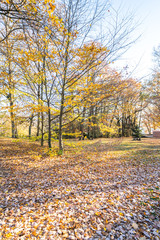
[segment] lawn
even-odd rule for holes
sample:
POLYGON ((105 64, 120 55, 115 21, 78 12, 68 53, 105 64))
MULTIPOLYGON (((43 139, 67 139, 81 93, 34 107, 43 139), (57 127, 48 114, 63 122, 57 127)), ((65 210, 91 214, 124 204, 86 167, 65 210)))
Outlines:
POLYGON ((45 145, 42 149, 37 142, 32 142, 25 140, 16 140, 0 138, 0 179, 1 183, 0 188, 0 239, 38 239, 42 240, 79 239, 101 240, 117 239, 138 240, 151 239, 160 240, 160 139, 142 139, 142 141, 133 141, 129 138, 119 139, 102 139, 78 141, 79 140, 65 140, 64 145, 65 147, 64 156, 57 156, 57 141, 53 142, 53 151, 48 151, 45 145))

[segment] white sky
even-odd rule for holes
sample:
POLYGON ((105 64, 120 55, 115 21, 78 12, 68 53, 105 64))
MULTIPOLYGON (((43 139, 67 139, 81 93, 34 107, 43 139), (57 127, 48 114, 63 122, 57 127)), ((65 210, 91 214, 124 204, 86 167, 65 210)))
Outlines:
POLYGON ((120 5, 123 12, 125 13, 130 11, 135 13, 135 22, 142 22, 139 26, 135 31, 135 35, 143 35, 137 41, 123 56, 119 61, 115 63, 116 66, 121 68, 126 65, 128 65, 128 71, 131 72, 137 65, 136 69, 132 75, 138 78, 142 78, 152 72, 153 64, 153 48, 158 46, 160 43, 160 0, 111 0, 113 8, 117 9, 120 5))

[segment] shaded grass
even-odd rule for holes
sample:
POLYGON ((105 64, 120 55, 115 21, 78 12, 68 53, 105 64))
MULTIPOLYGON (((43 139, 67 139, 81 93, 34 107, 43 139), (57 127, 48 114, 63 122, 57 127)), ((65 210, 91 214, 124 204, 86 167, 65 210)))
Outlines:
MULTIPOLYGON (((42 149, 37 142, 31 142, 23 140, 13 141, 10 139, 0 139, 1 179, 1 205, 0 210, 7 226, 8 218, 11 218, 16 225, 17 218, 22 221, 21 215, 23 214, 25 223, 29 226, 31 237, 33 240, 35 232, 32 231, 32 221, 30 221, 33 214, 38 220, 41 212, 45 220, 41 223, 44 227, 50 227, 49 223, 46 222, 48 218, 48 212, 51 209, 56 216, 50 216, 51 220, 60 230, 67 229, 66 223, 61 227, 63 220, 66 221, 66 214, 69 214, 71 208, 73 211, 73 220, 77 219, 79 224, 77 228, 87 228, 91 237, 94 233, 93 227, 96 221, 101 221, 103 228, 107 228, 106 224, 106 220, 118 224, 122 221, 122 225, 127 225, 122 218, 127 218, 124 213, 135 214, 135 222, 138 217, 140 212, 147 213, 147 218, 151 219, 154 224, 159 220, 159 186, 158 178, 160 163, 160 140, 156 139, 142 139, 141 142, 125 138, 123 139, 100 139, 79 141, 77 140, 64 140, 64 156, 57 156, 57 151, 58 141, 53 142, 53 150, 49 153, 46 144, 42 149), (60 215, 61 220, 57 220, 57 214, 60 215), (83 222, 88 216, 89 218, 88 222, 83 222), (13 211, 14 215, 8 211, 13 211), (22 212, 18 213, 20 208, 22 212), (109 212, 105 211, 109 208, 109 212), (92 228, 89 227, 92 223, 92 228), (86 208, 88 209, 86 215, 86 208)), ((10 224, 7 230, 2 224, 3 235, 3 239, 5 239, 10 230, 15 237, 15 233, 10 224)), ((60 236, 51 239, 66 239, 64 236, 60 236)), ((139 239, 142 233, 137 233, 139 239)), ((23 234, 26 236, 23 231, 18 234, 23 234)), ((83 235, 82 237, 75 239, 84 239, 83 235)), ((73 232, 71 227, 68 231, 73 232)), ((37 239, 41 238, 42 232, 37 239)), ((144 214, 144 222, 146 218, 144 214)))

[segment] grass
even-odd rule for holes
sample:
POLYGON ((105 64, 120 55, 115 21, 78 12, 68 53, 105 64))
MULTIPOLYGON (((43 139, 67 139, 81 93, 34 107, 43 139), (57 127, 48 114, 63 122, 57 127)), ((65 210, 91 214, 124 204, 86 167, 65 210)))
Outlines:
POLYGON ((53 150, 48 150, 47 145, 40 147, 40 143, 26 140, 19 139, 16 141, 9 139, 0 138, 0 165, 1 169, 0 174, 0 215, 0 239, 54 239, 58 240, 63 239, 89 239, 93 237, 100 239, 107 237, 114 239, 118 239, 123 232, 123 239, 142 239, 147 233, 150 239, 156 239, 154 236, 160 237, 158 223, 160 219, 160 181, 159 177, 160 163, 160 139, 142 139, 142 141, 134 141, 130 138, 116 139, 100 139, 79 141, 77 140, 64 140, 64 155, 58 155, 58 141, 52 141, 53 150), (132 233, 129 233, 128 229, 133 229, 132 233), (119 232, 118 228, 124 231, 119 232), (101 234, 99 238, 97 234, 101 234))

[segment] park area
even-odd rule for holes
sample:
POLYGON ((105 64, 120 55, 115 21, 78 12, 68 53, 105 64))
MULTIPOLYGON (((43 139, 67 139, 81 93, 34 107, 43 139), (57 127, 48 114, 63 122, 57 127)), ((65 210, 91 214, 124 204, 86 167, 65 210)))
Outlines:
POLYGON ((160 143, 160 139, 142 139, 142 141, 134 141, 130 138, 116 139, 100 139, 79 141, 77 140, 64 140, 64 155, 58 156, 57 151, 58 142, 53 142, 53 151, 48 151, 47 146, 40 147, 38 142, 33 142, 28 140, 0 138, 0 162, 1 166, 0 177, 0 239, 38 239, 42 240, 79 239, 97 240, 122 239, 139 239, 143 240, 148 239, 160 240, 160 143))

